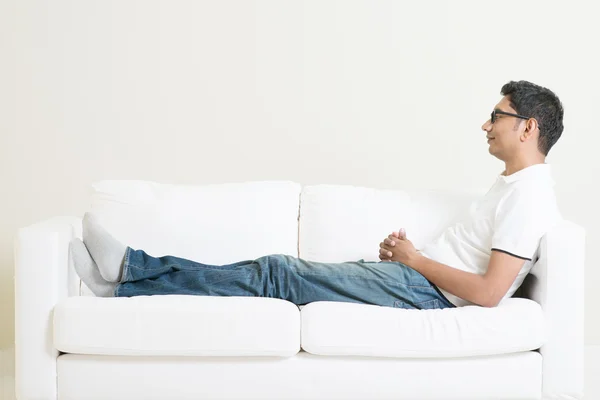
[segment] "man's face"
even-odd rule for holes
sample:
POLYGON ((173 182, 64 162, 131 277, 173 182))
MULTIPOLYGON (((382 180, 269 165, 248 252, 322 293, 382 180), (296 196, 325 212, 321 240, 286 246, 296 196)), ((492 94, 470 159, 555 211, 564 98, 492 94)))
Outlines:
MULTIPOLYGON (((525 120, 512 116, 497 114, 496 119, 493 124, 489 118, 482 126, 482 130, 486 132, 486 136, 488 140, 489 152, 500 160, 506 161, 511 154, 515 154, 519 149, 519 138, 522 132, 524 126, 525 120)), ((501 111, 516 114, 518 113, 510 106, 509 98, 505 96, 494 108, 497 111, 501 111)))

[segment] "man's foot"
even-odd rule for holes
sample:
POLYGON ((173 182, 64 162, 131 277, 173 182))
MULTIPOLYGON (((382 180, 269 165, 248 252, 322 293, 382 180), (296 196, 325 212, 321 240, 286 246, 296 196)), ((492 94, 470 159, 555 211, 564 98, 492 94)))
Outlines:
POLYGON ((95 217, 86 212, 83 219, 83 241, 93 259, 97 265, 103 279, 109 282, 119 282, 121 278, 124 257, 126 250, 126 246, 122 244, 110 235, 99 223, 95 217))
POLYGON ((83 242, 79 239, 74 239, 70 242, 69 249, 70 253, 73 260, 75 269, 80 278, 97 297, 113 297, 115 288, 117 284, 109 282, 103 279, 96 264, 92 258, 83 242))

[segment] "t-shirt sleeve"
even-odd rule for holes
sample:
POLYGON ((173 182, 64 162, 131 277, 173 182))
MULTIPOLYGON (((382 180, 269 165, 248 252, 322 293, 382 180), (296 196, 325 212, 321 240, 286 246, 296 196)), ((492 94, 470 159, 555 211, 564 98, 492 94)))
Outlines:
POLYGON ((492 250, 501 251, 522 259, 531 260, 537 249, 541 239, 552 227, 557 222, 558 214, 554 197, 550 195, 546 196, 541 193, 527 190, 515 190, 499 203, 496 213, 492 241, 492 250))

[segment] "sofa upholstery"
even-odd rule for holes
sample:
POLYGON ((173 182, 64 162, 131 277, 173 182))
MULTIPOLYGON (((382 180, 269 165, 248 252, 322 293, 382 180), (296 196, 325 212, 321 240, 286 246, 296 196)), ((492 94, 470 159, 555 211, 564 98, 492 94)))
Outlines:
MULTIPOLYGON (((20 229, 15 242, 16 387, 18 399, 464 399, 581 399, 583 386, 583 273, 585 233, 581 227, 565 220, 542 238, 535 266, 516 295, 494 308, 472 306, 442 310, 411 310, 354 303, 316 302, 299 307, 282 299, 243 297, 176 296, 142 296, 134 298, 95 298, 76 275, 68 254, 68 242, 81 234, 81 217, 57 217, 20 229)), ((478 193, 388 190, 336 185, 304 186, 291 182, 252 182, 201 186, 169 185, 139 181, 105 181, 95 184, 90 209, 118 240, 157 256, 169 254, 213 264, 223 264, 275 253, 291 254, 315 261, 377 260, 377 247, 383 236, 403 226, 418 249, 458 219, 478 193)))

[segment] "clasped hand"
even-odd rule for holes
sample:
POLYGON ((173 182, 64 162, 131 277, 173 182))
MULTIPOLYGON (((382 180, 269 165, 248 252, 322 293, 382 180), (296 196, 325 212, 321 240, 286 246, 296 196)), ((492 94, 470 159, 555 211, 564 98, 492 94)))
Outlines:
POLYGON ((380 260, 385 261, 396 261, 408 265, 418 254, 418 252, 410 240, 407 239, 405 229, 401 229, 397 232, 393 232, 380 243, 379 256, 380 260))

